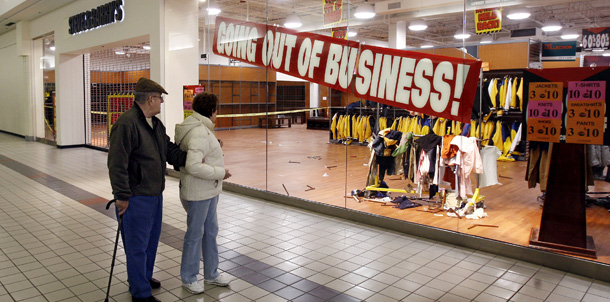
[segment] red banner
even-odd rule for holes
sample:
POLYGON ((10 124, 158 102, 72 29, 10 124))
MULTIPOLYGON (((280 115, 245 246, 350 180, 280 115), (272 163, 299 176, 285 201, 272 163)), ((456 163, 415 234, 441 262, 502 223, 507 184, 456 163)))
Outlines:
POLYGON ((359 43, 306 32, 299 32, 285 28, 220 17, 216 17, 213 52, 218 55, 274 70, 345 92, 352 92, 358 97, 413 111, 468 123, 471 115, 481 63, 477 61, 370 46, 359 43))

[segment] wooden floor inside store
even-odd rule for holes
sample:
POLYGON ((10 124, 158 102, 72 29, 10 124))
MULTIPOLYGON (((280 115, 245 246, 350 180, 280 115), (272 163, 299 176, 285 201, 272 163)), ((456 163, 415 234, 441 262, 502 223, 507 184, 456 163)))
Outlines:
MULTIPOLYGON (((486 212, 489 217, 477 220, 471 220, 448 217, 444 212, 434 213, 424 212, 422 207, 401 210, 382 203, 365 201, 359 202, 350 197, 352 189, 364 189, 370 153, 366 146, 333 144, 329 143, 329 131, 306 129, 305 125, 292 125, 292 128, 276 128, 272 129, 256 128, 216 131, 217 137, 224 141, 225 164, 232 174, 229 182, 356 210, 487 238, 524 246, 528 246, 531 229, 539 227, 542 209, 536 198, 541 195, 540 188, 528 189, 524 177, 527 163, 523 161, 511 162, 498 162, 499 181, 503 184, 479 189, 485 197, 486 212), (472 227, 476 224, 494 225, 499 227, 472 227)), ((595 239, 598 261, 610 264, 610 238, 606 235, 610 227, 610 213, 604 208, 594 205, 587 209, 587 233, 595 239)), ((398 176, 386 176, 385 180, 391 188, 403 189, 408 184, 398 176)), ((610 192, 610 183, 596 179, 595 186, 589 188, 589 192, 610 192)), ((599 194, 592 197, 602 197, 607 195, 599 194)), ((393 196, 401 195, 394 192, 393 196)))

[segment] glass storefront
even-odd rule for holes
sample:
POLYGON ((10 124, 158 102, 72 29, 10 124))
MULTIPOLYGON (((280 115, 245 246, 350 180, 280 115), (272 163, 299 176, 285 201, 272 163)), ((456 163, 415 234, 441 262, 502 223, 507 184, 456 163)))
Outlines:
MULTIPOLYGON (((571 216, 545 212, 546 179, 551 156, 539 142, 549 142, 549 137, 522 136, 534 122, 526 123, 531 116, 526 110, 529 103, 546 101, 527 96, 537 82, 591 81, 567 75, 560 79, 525 77, 526 69, 541 69, 609 66, 602 52, 580 48, 581 37, 561 39, 561 31, 610 26, 610 22, 589 24, 585 19, 567 14, 568 4, 554 4, 555 14, 540 6, 526 6, 512 0, 493 5, 480 0, 407 8, 406 1, 283 1, 267 0, 220 7, 220 14, 202 16, 200 82, 204 89, 219 96, 217 136, 224 141, 225 164, 233 176, 226 181, 256 189, 334 206, 522 246, 530 246, 533 230, 541 227, 543 216, 551 215, 553 220, 571 216), (544 58, 544 49, 555 48, 565 50, 572 46, 573 53, 553 54, 560 59, 544 58), (564 27, 556 32, 542 32, 541 26, 552 21, 559 21, 564 27), (368 11, 375 15, 364 19, 368 11)), ((610 265, 610 243, 603 234, 610 224, 610 215, 600 199, 610 191, 604 154, 610 155, 605 141, 592 141, 598 147, 589 147, 588 161, 576 157, 573 164, 590 170, 587 200, 581 195, 564 209, 566 214, 581 208, 586 210, 586 235, 594 239, 597 258, 570 250, 559 251, 610 265)), ((559 114, 567 122, 566 85, 556 98, 564 104, 559 114)), ((219 3, 209 1, 200 4, 202 12, 209 12, 219 3)), ((581 5, 602 5, 594 1, 582 1, 581 5)), ((551 141, 568 134, 564 128, 551 141)), ((605 94, 598 99, 604 105, 607 99, 605 94)), ((561 199, 559 191, 553 191, 555 198, 561 199)))

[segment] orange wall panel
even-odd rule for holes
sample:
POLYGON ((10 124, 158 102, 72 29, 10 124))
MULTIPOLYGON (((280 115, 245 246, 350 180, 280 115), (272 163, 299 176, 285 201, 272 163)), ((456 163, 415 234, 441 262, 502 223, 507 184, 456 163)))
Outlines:
POLYGON ((528 68, 529 58, 529 46, 527 42, 519 42, 517 43, 494 44, 488 45, 481 45, 478 50, 479 58, 484 62, 489 62, 490 70, 507 69, 521 69, 528 68))

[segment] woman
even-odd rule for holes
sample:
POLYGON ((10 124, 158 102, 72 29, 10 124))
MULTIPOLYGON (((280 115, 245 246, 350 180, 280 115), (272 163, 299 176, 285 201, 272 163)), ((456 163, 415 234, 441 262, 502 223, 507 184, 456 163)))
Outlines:
POLYGON ((219 274, 218 269, 219 260, 217 243, 216 239, 218 234, 217 207, 219 195, 222 190, 222 181, 232 175, 224 167, 223 153, 220 142, 214 135, 214 123, 216 119, 218 98, 213 94, 203 92, 195 96, 192 106, 193 114, 185 119, 181 124, 176 125, 175 141, 183 151, 187 151, 186 165, 180 169, 180 199, 187 213, 187 229, 184 239, 182 260, 180 273, 183 287, 188 291, 194 294, 204 293, 204 286, 196 280, 200 265, 200 257, 203 253, 204 265, 204 283, 222 286, 228 286, 230 281, 219 274))

